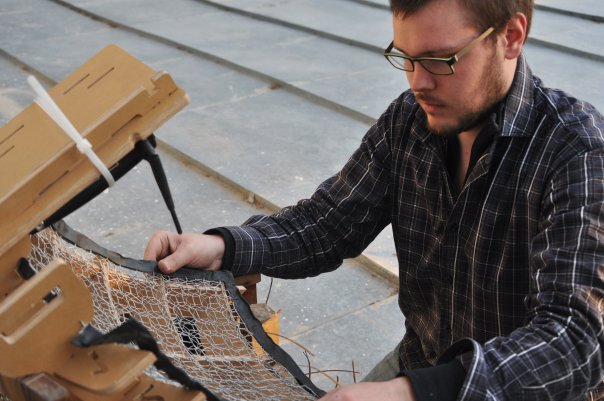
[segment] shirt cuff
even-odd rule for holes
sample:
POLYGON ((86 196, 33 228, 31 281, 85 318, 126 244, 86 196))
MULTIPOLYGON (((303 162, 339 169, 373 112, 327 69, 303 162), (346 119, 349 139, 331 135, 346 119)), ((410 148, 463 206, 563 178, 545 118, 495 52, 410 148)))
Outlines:
POLYGON ((233 263, 235 251, 235 241, 232 235, 229 230, 223 227, 216 227, 218 228, 213 228, 204 232, 204 234, 211 235, 218 235, 222 237, 225 244, 225 248, 223 256, 221 265, 221 269, 227 270, 231 270, 233 263))
POLYGON ((455 401, 463 385, 466 375, 466 371, 462 364, 456 358, 449 362, 431 367, 400 372, 398 377, 405 376, 410 380, 415 392, 416 397, 416 401, 455 401))

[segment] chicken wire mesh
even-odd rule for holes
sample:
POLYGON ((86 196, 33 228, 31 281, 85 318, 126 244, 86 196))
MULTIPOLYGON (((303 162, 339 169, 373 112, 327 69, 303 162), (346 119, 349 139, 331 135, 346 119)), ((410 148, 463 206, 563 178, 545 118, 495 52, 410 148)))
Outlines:
MULTIPOLYGON (((34 235, 30 264, 37 271, 56 258, 64 259, 92 294, 94 313, 92 324, 102 332, 108 332, 132 317, 148 328, 155 338, 161 350, 177 366, 186 371, 188 375, 224 400, 264 400, 268 401, 315 400, 322 392, 312 384, 287 354, 270 340, 237 292, 231 274, 226 272, 180 271, 170 276, 133 270, 124 266, 124 258, 117 254, 118 260, 93 248, 94 252, 68 242, 50 228, 34 235)), ((170 381, 160 372, 152 369, 146 373, 160 380, 170 381)), ((62 231, 75 232, 61 223, 62 231)), ((87 244, 91 244, 90 240, 77 233, 87 244)), ((0 401, 10 401, 4 396, 0 395, 0 401)), ((128 259, 133 263, 145 263, 128 259)))

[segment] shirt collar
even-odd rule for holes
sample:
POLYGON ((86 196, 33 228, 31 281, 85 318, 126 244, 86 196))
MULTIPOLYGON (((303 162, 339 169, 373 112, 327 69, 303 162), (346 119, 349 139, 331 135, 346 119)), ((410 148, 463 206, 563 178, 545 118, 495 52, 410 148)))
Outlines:
POLYGON ((522 53, 518 59, 516 71, 512 85, 504 101, 503 113, 500 121, 501 135, 512 137, 527 137, 532 136, 533 132, 535 108, 534 105, 534 77, 522 53))

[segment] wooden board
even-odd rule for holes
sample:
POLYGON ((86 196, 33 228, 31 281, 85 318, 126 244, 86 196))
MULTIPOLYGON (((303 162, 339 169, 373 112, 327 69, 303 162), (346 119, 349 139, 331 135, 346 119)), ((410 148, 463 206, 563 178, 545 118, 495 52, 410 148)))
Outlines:
MULTIPOLYGON (((160 126, 188 103, 188 98, 167 73, 155 71, 115 45, 109 45, 49 91, 51 96, 82 136, 89 140, 94 150, 107 167, 111 167, 132 149, 137 141, 148 137, 160 126)), ((35 102, 24 110, 0 129, 0 227, 0 256, 44 220, 99 177, 100 173, 84 155, 80 153, 67 135, 35 102)))

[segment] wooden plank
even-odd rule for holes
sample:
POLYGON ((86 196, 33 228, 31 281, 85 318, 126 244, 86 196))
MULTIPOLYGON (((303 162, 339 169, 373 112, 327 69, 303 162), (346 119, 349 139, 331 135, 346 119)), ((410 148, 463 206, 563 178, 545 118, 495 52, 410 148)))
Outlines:
POLYGON ((28 237, 24 237, 4 254, 0 254, 0 301, 5 298, 16 288, 24 281, 17 272, 18 265, 21 259, 29 256, 31 247, 30 242, 28 237))
MULTIPOLYGON (((148 137, 157 128, 189 102, 185 92, 177 86, 169 75, 163 72, 156 72, 115 45, 109 45, 48 92, 83 137, 90 141, 94 150, 107 167, 111 167, 130 151, 137 141, 148 137)), ((99 177, 99 172, 76 147, 58 125, 34 102, 0 129, 0 198, 0 254, 4 253, 39 224, 99 177)))
POLYGON ((251 274, 249 275, 240 276, 235 278, 235 284, 238 286, 243 286, 246 290, 242 293, 242 297, 250 304, 254 304, 257 303, 257 285, 261 280, 261 274, 251 274))
POLYGON ((68 390, 47 374, 42 373, 29 376, 21 380, 24 396, 27 401, 67 401, 70 399, 68 390))
POLYGON ((0 363, 0 374, 11 379, 38 372, 52 372, 54 367, 62 365, 69 360, 73 346, 69 343, 81 328, 81 322, 89 322, 93 314, 91 299, 87 289, 62 260, 57 259, 22 284, 0 303, 0 354, 4 363, 0 363), (55 297, 49 300, 48 293, 55 291, 55 297), (61 292, 56 292, 57 287, 61 292))

